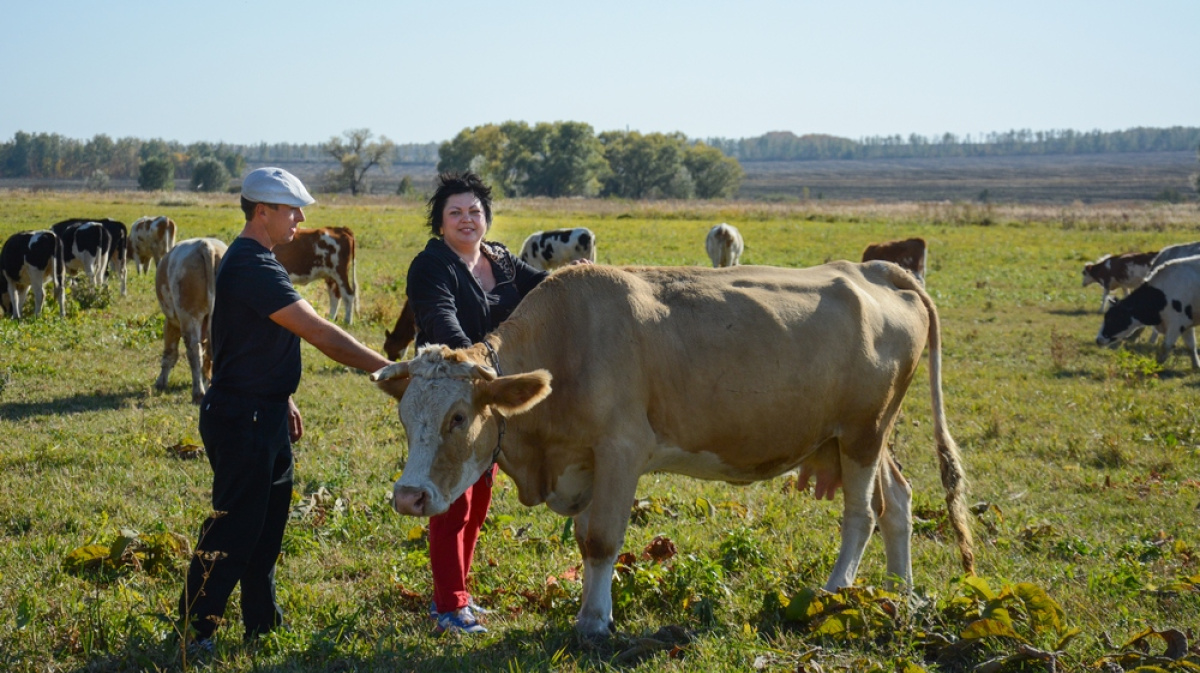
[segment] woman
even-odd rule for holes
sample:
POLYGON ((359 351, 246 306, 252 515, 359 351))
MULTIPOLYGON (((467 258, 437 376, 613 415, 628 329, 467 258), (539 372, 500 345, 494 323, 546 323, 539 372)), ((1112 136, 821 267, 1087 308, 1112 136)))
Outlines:
MULTIPOLYGON (((440 344, 462 349, 480 341, 510 315, 522 298, 548 275, 522 262, 501 244, 483 241, 492 221, 491 191, 476 174, 439 174, 435 193, 429 201, 428 223, 434 237, 412 262, 407 279, 407 297, 414 311, 418 333, 415 345, 440 344)), ((475 613, 481 611, 465 588, 478 535, 490 503, 494 465, 443 514, 432 517, 429 524, 429 550, 434 589, 432 615, 437 619, 437 632, 485 633, 475 613)))

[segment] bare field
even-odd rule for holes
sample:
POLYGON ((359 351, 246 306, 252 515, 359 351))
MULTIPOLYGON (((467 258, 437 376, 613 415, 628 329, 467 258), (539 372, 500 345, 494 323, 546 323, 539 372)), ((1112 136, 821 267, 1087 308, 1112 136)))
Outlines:
MULTIPOLYGON (((1195 151, 1077 155, 823 161, 765 161, 743 162, 745 177, 737 199, 777 201, 800 200, 867 200, 879 202, 923 201, 978 201, 986 190, 986 201, 1002 203, 1039 203, 1060 204, 1152 200, 1171 190, 1186 198, 1195 198, 1189 176, 1200 171, 1195 151)), ((419 192, 428 188, 436 173, 436 164, 405 164, 392 166, 387 173, 374 173, 371 178, 371 193, 378 195, 394 194, 402 177, 410 176, 419 192)), ((82 191, 84 180, 0 179, 0 189, 27 189, 37 191, 82 191)), ((333 162, 307 161, 274 161, 312 185, 319 185, 321 176, 334 167, 333 162)), ((110 187, 117 191, 137 190, 136 180, 111 180, 110 187)), ((177 191, 188 191, 187 180, 176 180, 177 191)))

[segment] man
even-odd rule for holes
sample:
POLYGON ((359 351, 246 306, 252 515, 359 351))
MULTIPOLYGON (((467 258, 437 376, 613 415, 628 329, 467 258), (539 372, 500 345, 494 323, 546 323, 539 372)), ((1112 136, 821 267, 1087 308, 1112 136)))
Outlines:
POLYGON ((213 633, 220 622, 234 585, 241 582, 241 607, 247 640, 281 626, 283 613, 276 601, 274 574, 290 506, 293 478, 292 443, 303 435, 302 417, 292 398, 301 376, 300 338, 308 342, 335 361, 364 371, 376 371, 390 362, 320 316, 294 289, 287 274, 270 251, 276 246, 292 240, 298 225, 306 219, 301 207, 316 203, 297 177, 280 168, 261 168, 248 173, 242 185, 241 205, 247 219, 242 231, 229 247, 218 269, 210 341, 213 352, 213 381, 201 404, 199 428, 213 472, 212 513, 203 523, 179 604, 186 632, 189 628, 193 651, 211 652, 213 633))

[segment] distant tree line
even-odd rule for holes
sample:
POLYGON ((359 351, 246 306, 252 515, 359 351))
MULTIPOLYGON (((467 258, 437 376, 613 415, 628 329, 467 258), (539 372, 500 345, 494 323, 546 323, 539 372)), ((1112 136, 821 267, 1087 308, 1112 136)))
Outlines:
POLYGON ((743 173, 737 161, 703 142, 693 141, 678 133, 671 134, 612 131, 596 134, 591 126, 582 122, 527 123, 512 121, 466 129, 439 147, 438 171, 475 171, 506 195, 559 197, 580 196, 612 196, 635 199, 654 198, 716 198, 733 196, 739 188, 743 173))
POLYGON ((859 140, 816 134, 798 136, 790 132, 771 132, 755 138, 734 139, 712 138, 706 143, 741 161, 790 161, 803 160, 901 158, 929 158, 1147 152, 1196 150, 1200 143, 1200 127, 1176 127, 1166 128, 1140 127, 1114 132, 1061 130, 1048 131, 1016 130, 961 137, 951 133, 930 137, 917 134, 867 137, 859 140))

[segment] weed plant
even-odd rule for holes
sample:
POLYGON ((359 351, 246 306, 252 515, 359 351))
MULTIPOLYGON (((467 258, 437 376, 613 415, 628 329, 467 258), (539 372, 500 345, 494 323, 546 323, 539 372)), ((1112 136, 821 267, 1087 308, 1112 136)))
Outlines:
MULTIPOLYGON (((1106 253, 1147 250, 1200 237, 1196 208, 1170 205, 1040 207, 949 204, 679 203, 511 200, 498 203, 492 237, 515 249, 534 230, 585 225, 597 233, 600 264, 707 265, 704 236, 716 221, 737 225, 746 240, 745 263, 798 267, 858 256, 867 243, 917 235, 930 242, 928 284, 943 322, 947 414, 970 476, 980 578, 963 579, 945 521, 933 447, 926 371, 917 371, 892 446, 914 488, 913 595, 886 592, 882 544, 870 544, 856 588, 832 596, 819 591, 836 558, 842 501, 816 501, 786 477, 742 487, 659 474, 643 476, 614 587, 618 634, 606 644, 581 643, 572 632, 582 574, 568 519, 519 505, 512 482, 501 475, 475 563, 473 594, 494 612, 480 638, 435 638, 427 612, 431 590, 423 522, 394 514, 387 496, 406 459, 405 437, 393 404, 359 373, 333 363, 305 345, 303 381, 296 397, 308 430, 296 447, 296 492, 277 577, 290 630, 242 645, 236 599, 218 636, 213 670, 236 671, 745 671, 1132 670, 1140 665, 1194 671, 1200 634, 1200 435, 1197 375, 1179 352, 1160 369, 1145 342, 1114 350, 1095 347, 1097 291, 1080 286, 1081 265, 1106 253)), ((0 668, 8 672, 188 669, 171 634, 188 555, 168 541, 193 539, 210 506, 207 461, 180 459, 199 439, 186 366, 177 367, 164 394, 152 390, 161 357, 162 320, 150 275, 131 270, 128 294, 72 307, 64 321, 52 305, 37 319, 0 322, 0 668), (96 543, 108 548, 91 567, 72 554, 96 543)), ((312 226, 350 226, 357 235, 360 314, 350 332, 377 349, 400 309, 408 264, 427 239, 420 203, 397 198, 333 196, 306 211, 312 226)), ((233 237, 242 224, 235 196, 134 194, 0 192, 0 237, 85 214, 131 222, 142 215, 169 214, 180 226, 179 237, 233 237)), ((315 283, 300 291, 325 312, 325 291, 315 283)))

